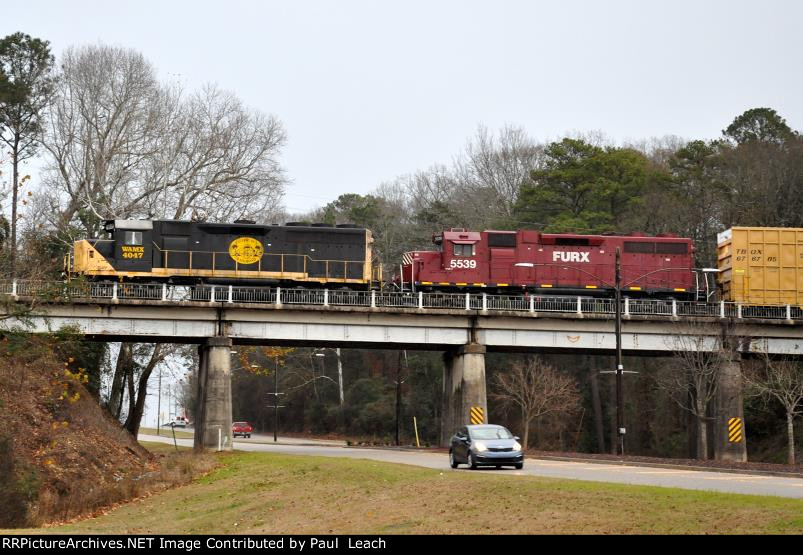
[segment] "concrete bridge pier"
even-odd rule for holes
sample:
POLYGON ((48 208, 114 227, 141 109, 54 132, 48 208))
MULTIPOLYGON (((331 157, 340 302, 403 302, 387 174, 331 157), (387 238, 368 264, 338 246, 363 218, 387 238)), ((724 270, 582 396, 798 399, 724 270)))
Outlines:
POLYGON ((461 427, 472 423, 471 418, 472 408, 480 407, 482 412, 481 417, 483 423, 487 423, 487 411, 485 361, 486 346, 475 343, 471 343, 446 353, 443 380, 442 413, 441 426, 441 446, 448 446, 451 436, 461 427))
POLYGON ((227 337, 212 337, 199 347, 199 364, 197 398, 195 421, 194 450, 201 451, 205 449, 232 450, 232 430, 231 357, 232 340, 227 337))
POLYGON ((737 352, 732 352, 720 367, 719 371, 716 404, 715 432, 714 436, 715 446, 715 459, 740 462, 747 462, 746 435, 745 430, 743 388, 741 365, 741 355, 737 352))

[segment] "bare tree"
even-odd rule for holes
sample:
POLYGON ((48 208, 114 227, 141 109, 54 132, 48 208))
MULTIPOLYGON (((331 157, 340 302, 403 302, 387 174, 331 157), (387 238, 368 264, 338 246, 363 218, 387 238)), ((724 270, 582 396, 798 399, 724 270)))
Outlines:
POLYGON ((133 343, 123 342, 117 355, 115 369, 110 387, 110 391, 106 405, 108 410, 115 418, 119 419, 122 412, 122 406, 126 379, 129 374, 133 374, 133 343))
POLYGON ((227 221, 248 217, 271 221, 283 191, 285 178, 278 161, 278 153, 286 138, 282 125, 277 119, 248 110, 236 96, 212 86, 207 86, 173 109, 174 121, 159 137, 160 146, 145 162, 140 187, 124 207, 123 211, 135 211, 139 206, 146 216, 183 219, 194 213, 201 213, 208 219, 227 221))
POLYGON ((695 416, 697 423, 697 459, 708 460, 708 444, 707 427, 710 420, 709 408, 716 395, 720 367, 725 360, 724 352, 720 345, 719 339, 706 333, 703 328, 695 324, 685 324, 678 328, 671 345, 673 352, 673 361, 655 374, 656 383, 679 407, 695 416))
POLYGON ((494 375, 492 382, 493 392, 490 396, 506 408, 512 408, 520 411, 524 447, 528 448, 529 428, 534 420, 544 415, 552 413, 566 414, 577 410, 580 405, 580 396, 576 380, 571 375, 560 373, 556 368, 537 357, 530 357, 522 362, 515 362, 509 371, 502 371, 494 375))
POLYGON ((484 219, 483 226, 512 224, 513 210, 522 185, 530 182, 531 171, 540 167, 544 148, 529 138, 523 129, 510 126, 503 127, 495 137, 484 126, 480 126, 475 136, 466 145, 464 153, 456 159, 454 170, 455 179, 461 186, 461 199, 454 207, 475 219, 484 219))
POLYGON ((59 83, 44 142, 50 157, 47 183, 55 195, 50 204, 58 209, 54 227, 64 231, 72 223, 80 223, 81 232, 95 233, 104 218, 158 217, 182 219, 194 215, 206 219, 228 220, 243 217, 265 216, 278 204, 286 180, 277 158, 286 136, 279 120, 247 109, 234 95, 210 86, 188 96, 177 87, 159 84, 153 67, 139 52, 101 45, 67 50, 62 60, 59 83))
POLYGON ((503 214, 507 216, 512 215, 513 207, 522 184, 530 181, 530 172, 539 166, 543 153, 543 147, 533 142, 522 129, 508 126, 502 128, 497 137, 489 133, 486 127, 481 126, 473 140, 466 145, 465 154, 458 163, 458 174, 462 175, 472 190, 489 190, 500 201, 503 214))
MULTIPOLYGON (((244 217, 267 218, 279 202, 285 179, 277 158, 286 137, 282 125, 275 119, 247 109, 234 95, 210 86, 188 96, 179 88, 159 83, 154 67, 137 51, 101 45, 67 49, 61 61, 58 83, 43 142, 49 157, 45 196, 52 227, 61 232, 63 239, 70 242, 69 232, 98 236, 103 218, 196 218, 227 221, 244 217)), ((162 347, 126 345, 121 348, 110 397, 110 410, 119 418, 126 386, 130 403, 125 427, 135 433, 141 420, 147 377, 153 366, 146 362, 139 376, 139 388, 134 385, 137 355, 132 354, 146 348, 154 366, 168 353, 162 347)))
POLYGON ((145 157, 154 152, 157 146, 153 141, 165 116, 164 96, 160 90, 153 66, 140 54, 131 50, 97 45, 67 50, 61 58, 61 70, 45 138, 45 146, 50 156, 49 173, 46 178, 49 189, 61 194, 55 227, 64 230, 76 218, 88 232, 97 231, 103 218, 118 215, 117 204, 136 183, 139 168, 145 157))
POLYGON ((496 135, 480 125, 475 136, 468 140, 462 152, 456 156, 451 165, 439 165, 397 178, 390 186, 405 191, 408 198, 407 205, 411 219, 420 227, 426 227, 426 232, 453 227, 483 228, 512 225, 513 210, 522 184, 529 182, 531 170, 540 167, 544 147, 527 136, 523 129, 509 126, 502 128, 496 135))
POLYGON ((665 135, 660 137, 652 137, 645 139, 627 141, 622 145, 626 148, 631 148, 639 151, 646 155, 652 162, 662 167, 667 167, 670 159, 676 152, 689 142, 685 139, 676 135, 665 135))
POLYGON ((786 359, 774 360, 765 354, 760 364, 742 374, 747 386, 747 391, 754 395, 760 396, 767 405, 773 400, 780 402, 786 412, 787 428, 787 460, 789 465, 795 465, 794 419, 803 414, 803 366, 800 361, 786 359))
POLYGON ((135 376, 135 372, 130 372, 127 377, 129 407, 124 428, 135 437, 137 436, 144 411, 145 401, 147 393, 147 383, 154 368, 164 360, 174 349, 164 344, 156 344, 154 345, 143 345, 140 349, 150 349, 150 356, 146 355, 147 362, 139 368, 139 375, 135 376), (135 388, 134 381, 136 377, 137 383, 135 388))

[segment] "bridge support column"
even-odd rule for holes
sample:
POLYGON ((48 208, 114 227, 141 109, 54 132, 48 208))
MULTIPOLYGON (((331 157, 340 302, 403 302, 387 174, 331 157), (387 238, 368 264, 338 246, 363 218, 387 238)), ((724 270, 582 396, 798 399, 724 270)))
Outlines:
POLYGON ((484 345, 472 343, 446 353, 443 380, 442 414, 441 423, 441 446, 448 446, 451 436, 461 427, 471 423, 471 411, 473 407, 481 407, 483 423, 487 423, 487 409, 485 367, 485 355, 486 349, 484 345))
POLYGON ((717 400, 716 404, 715 459, 720 460, 743 462, 747 462, 746 436, 745 432, 743 390, 740 355, 736 353, 725 360, 720 369, 718 379, 717 400))
POLYGON ((212 337, 199 347, 199 364, 197 402, 195 421, 194 450, 199 451, 205 449, 232 450, 232 409, 230 351, 233 343, 229 337, 212 337))

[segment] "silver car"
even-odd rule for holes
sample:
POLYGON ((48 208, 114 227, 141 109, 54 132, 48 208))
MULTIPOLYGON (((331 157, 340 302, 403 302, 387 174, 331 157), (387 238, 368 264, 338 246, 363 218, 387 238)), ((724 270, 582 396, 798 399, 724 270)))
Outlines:
POLYGON ((524 457, 523 450, 518 437, 514 436, 503 426, 487 424, 489 425, 470 425, 462 427, 451 439, 449 453, 450 466, 455 469, 460 464, 467 464, 472 470, 482 466, 494 466, 498 468, 502 466, 513 466, 517 469, 523 468, 524 457))

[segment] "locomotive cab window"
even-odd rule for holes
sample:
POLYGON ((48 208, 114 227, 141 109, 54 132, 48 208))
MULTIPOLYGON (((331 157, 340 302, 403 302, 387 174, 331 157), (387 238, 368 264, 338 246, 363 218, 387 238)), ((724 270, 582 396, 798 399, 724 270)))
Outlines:
POLYGON ((139 246, 143 244, 143 235, 141 231, 126 231, 124 238, 124 245, 129 246, 139 246))
POLYGON ((475 255, 474 248, 474 244, 454 244, 454 255, 457 256, 466 256, 466 257, 475 255))

